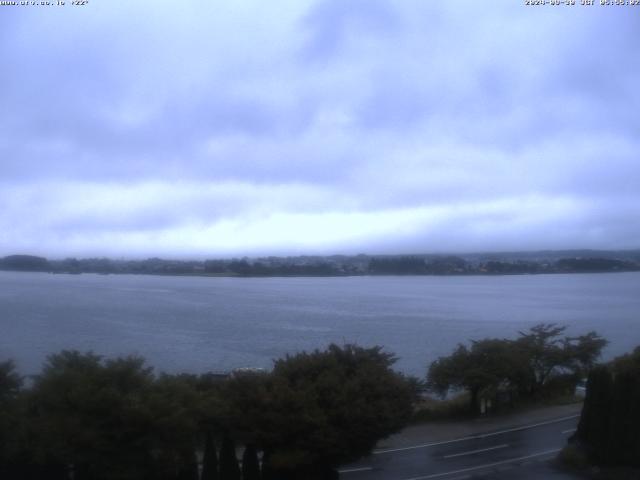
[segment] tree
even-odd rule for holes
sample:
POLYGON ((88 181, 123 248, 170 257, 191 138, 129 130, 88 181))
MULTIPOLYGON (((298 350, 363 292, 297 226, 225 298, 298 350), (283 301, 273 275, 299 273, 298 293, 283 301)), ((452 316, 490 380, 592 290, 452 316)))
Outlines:
POLYGON ((22 428, 21 413, 19 409, 18 399, 24 379, 15 372, 15 364, 10 361, 0 362, 0 478, 11 478, 16 473, 16 457, 20 450, 20 436, 22 428))
POLYGON ((250 444, 245 447, 243 454, 242 465, 242 476, 243 480, 260 480, 260 468, 258 459, 257 452, 255 445, 250 444))
POLYGON ((415 257, 392 257, 390 258, 372 258, 369 263, 369 272, 373 274, 379 274, 386 275, 390 274, 395 275, 410 275, 423 274, 427 273, 427 268, 424 259, 415 257))
POLYGON ((568 368, 581 377, 586 377, 588 373, 595 364, 600 355, 602 350, 608 343, 608 341, 599 336, 596 332, 591 331, 586 334, 576 337, 568 337, 563 340, 563 346, 568 358, 568 368))
POLYGON ((196 454, 194 450, 190 450, 182 453, 180 457, 180 463, 178 471, 177 480, 199 480, 197 458, 196 454))
POLYGON ((29 255, 11 255, 0 259, 0 269, 20 271, 50 271, 50 264, 46 258, 29 255))
POLYGON ((214 397, 213 403, 216 397, 220 400, 218 404, 219 416, 219 429, 225 432, 236 440, 245 444, 258 444, 261 433, 259 426, 264 420, 266 402, 269 396, 269 385, 271 381, 271 375, 261 371, 248 371, 240 374, 236 374, 220 385, 220 389, 214 397))
POLYGON ((271 457, 271 452, 267 449, 263 451, 261 470, 261 480, 278 480, 277 476, 277 472, 275 472, 272 466, 271 457))
POLYGON ((240 480, 241 474, 236 455, 235 443, 228 435, 223 438, 220 456, 220 480, 240 480))
POLYGON ((103 362, 102 358, 91 353, 84 354, 74 351, 64 351, 59 354, 48 357, 42 373, 35 380, 31 399, 35 407, 31 422, 33 429, 38 433, 40 455, 66 465, 73 465, 75 478, 108 479, 112 478, 125 479, 143 478, 150 461, 149 452, 153 439, 148 433, 153 419, 145 408, 146 395, 153 380, 151 369, 145 366, 143 358, 131 357, 103 362))
POLYGON ((637 407, 640 403, 640 346, 633 353, 616 358, 610 365, 597 367, 591 370, 588 380, 585 400, 576 434, 572 440, 583 448, 591 462, 599 465, 626 466, 640 467, 640 414, 637 407))
MULTIPOLYGON (((515 340, 499 339, 487 339, 471 342, 470 348, 460 343, 451 355, 441 357, 431 364, 427 374, 428 386, 431 390, 444 396, 451 390, 462 389, 469 393, 470 412, 479 413, 479 399, 481 395, 493 396, 498 390, 506 390, 512 398, 516 393, 523 396, 536 396, 546 387, 552 378, 564 389, 569 382, 573 385, 591 369, 607 342, 594 332, 576 337, 562 336, 567 327, 552 324, 541 324, 533 326, 528 332, 520 332, 520 337, 515 340)), ((551 384, 545 391, 552 391, 551 384)))
POLYGON ((525 391, 530 395, 537 395, 552 375, 562 372, 568 372, 576 376, 585 376, 596 361, 607 341, 598 336, 595 332, 590 332, 585 335, 577 337, 561 337, 567 327, 557 325, 553 323, 546 324, 542 323, 534 326, 527 332, 520 332, 520 338, 516 340, 516 345, 527 359, 527 372, 520 386, 521 390, 525 391))
POLYGON ((203 400, 203 396, 198 390, 199 377, 184 374, 176 375, 162 374, 158 377, 149 390, 144 407, 151 420, 148 431, 151 441, 148 447, 160 460, 154 461, 155 475, 161 477, 171 477, 174 471, 182 475, 189 475, 191 470, 192 454, 201 437, 201 431, 203 400))
POLYGON ((609 439, 610 417, 606 412, 611 408, 612 382, 612 376, 610 370, 604 366, 592 370, 589 374, 584 404, 577 429, 576 436, 590 446, 588 454, 591 459, 599 463, 606 458, 607 448, 609 439))
POLYGON ((568 361, 567 355, 563 348, 563 343, 560 335, 566 330, 567 326, 558 326, 555 324, 551 323, 549 324, 539 324, 534 326, 527 332, 520 332, 520 337, 517 341, 518 346, 525 353, 527 360, 527 375, 526 382, 522 387, 528 390, 528 394, 536 394, 545 383, 553 371, 557 368, 566 365, 568 361))
POLYGON ((611 461, 620 464, 640 467, 640 412, 637 407, 640 403, 640 347, 636 347, 632 353, 617 358, 613 363, 612 368, 614 377, 613 404, 609 413, 612 417, 611 419, 609 452, 611 461))
POLYGON ((218 480, 218 461, 215 444, 213 436, 210 432, 206 432, 205 443, 203 457, 203 462, 201 476, 201 480, 218 480))
POLYGON ((195 478, 197 471, 194 454, 199 430, 200 396, 195 387, 196 377, 185 375, 162 375, 156 379, 141 357, 131 357, 105 360, 95 354, 64 351, 48 358, 42 373, 35 380, 31 397, 34 408, 30 422, 39 439, 39 456, 51 458, 64 465, 72 465, 76 479, 106 480, 195 478))
POLYGON ((18 394, 23 383, 23 379, 15 370, 15 365, 13 361, 9 360, 0 363, 0 402, 4 403, 13 400, 18 394))
POLYGON ((428 388, 444 396, 452 389, 465 389, 469 394, 469 408, 472 413, 479 413, 479 397, 482 392, 493 394, 502 385, 512 386, 521 373, 522 361, 512 341, 500 339, 487 339, 478 341, 473 341, 470 349, 461 343, 452 354, 446 357, 441 357, 430 365, 428 372, 428 388))
POLYGON ((377 441, 399 430, 406 424, 412 412, 412 388, 403 376, 390 369, 396 358, 377 347, 367 349, 352 345, 339 346, 333 344, 325 351, 305 352, 276 361, 272 374, 265 383, 263 393, 258 397, 261 404, 260 415, 254 419, 257 430, 257 438, 263 450, 270 452, 263 461, 263 468, 283 471, 292 478, 327 478, 333 475, 333 469, 339 465, 354 460, 370 453, 377 441))

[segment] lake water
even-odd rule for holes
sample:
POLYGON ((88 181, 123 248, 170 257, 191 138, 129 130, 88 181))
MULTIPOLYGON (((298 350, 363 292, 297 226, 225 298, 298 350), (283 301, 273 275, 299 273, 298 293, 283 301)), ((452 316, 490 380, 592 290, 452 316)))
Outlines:
POLYGON ((37 373, 46 355, 65 349, 92 350, 103 355, 141 354, 157 369, 173 372, 224 371, 239 367, 270 367, 273 360, 287 353, 324 347, 331 343, 357 343, 363 346, 382 345, 399 356, 398 370, 423 376, 430 361, 451 351, 457 343, 490 336, 515 337, 518 331, 540 322, 556 322, 570 326, 568 333, 577 334, 595 330, 611 341, 604 354, 607 359, 640 345, 640 273, 500 276, 293 278, 223 278, 120 275, 64 275, 0 272, 0 359, 13 358, 23 373, 37 373))

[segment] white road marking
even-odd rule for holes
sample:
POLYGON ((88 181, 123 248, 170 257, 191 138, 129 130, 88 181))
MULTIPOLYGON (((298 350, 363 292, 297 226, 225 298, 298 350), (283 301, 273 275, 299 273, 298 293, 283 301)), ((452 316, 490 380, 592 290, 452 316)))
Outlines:
POLYGON ((567 434, 572 433, 576 431, 576 428, 572 428, 574 429, 570 429, 564 430, 560 433, 562 434, 567 434))
POLYGON ((581 415, 578 414, 569 416, 547 421, 529 425, 507 429, 501 431, 484 434, 474 435, 451 440, 441 441, 405 447, 386 449, 382 449, 372 452, 373 455, 377 455, 401 451, 411 450, 459 442, 470 440, 487 438, 493 436, 537 427, 561 422, 579 417, 581 415))
POLYGON ((345 473, 350 473, 364 471, 369 471, 373 469, 373 467, 361 467, 357 468, 352 468, 348 469, 338 470, 338 472, 342 474, 345 473))
POLYGON ((498 449, 506 448, 510 445, 508 444, 504 444, 500 445, 486 448, 469 451, 455 454, 447 455, 443 456, 444 459, 452 458, 457 457, 475 454, 498 449))
POLYGON ((489 468, 509 463, 511 463, 551 454, 559 452, 562 449, 554 449, 525 456, 477 466, 446 472, 417 477, 413 477, 405 480, 425 480, 467 472, 489 468))

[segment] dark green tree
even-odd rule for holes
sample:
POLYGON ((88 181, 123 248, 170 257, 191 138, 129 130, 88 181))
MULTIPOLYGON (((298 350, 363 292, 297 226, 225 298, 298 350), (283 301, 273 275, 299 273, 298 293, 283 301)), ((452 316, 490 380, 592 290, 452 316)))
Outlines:
POLYGON ((241 476, 241 472, 237 460, 235 443, 228 435, 223 438, 220 454, 220 480, 240 480, 241 476))
POLYGON ((592 369, 588 377, 586 394, 580 420, 577 429, 576 436, 588 445, 588 456, 598 464, 607 460, 609 435, 611 420, 610 416, 607 412, 612 406, 612 393, 613 382, 610 370, 605 366, 592 369))
POLYGON ((640 412, 638 408, 640 404, 640 346, 631 353, 618 358, 614 363, 614 383, 613 404, 614 414, 611 426, 611 452, 617 452, 618 456, 614 457, 616 462, 626 465, 640 467, 640 412))
POLYGON ((600 465, 640 467, 640 414, 637 409, 640 402, 640 346, 633 353, 617 358, 610 365, 596 367, 591 370, 587 384, 587 390, 581 418, 574 438, 587 454, 591 462, 600 465))
POLYGON ((0 259, 0 269, 20 271, 50 271, 50 264, 46 258, 29 255, 11 255, 0 259))
POLYGON ((19 398, 23 381, 22 377, 15 371, 15 364, 11 361, 0 362, 0 478, 11 478, 20 473, 23 467, 19 464, 18 457, 20 453, 23 428, 23 417, 19 402, 19 398))
POLYGON ((242 464, 242 480, 260 480, 260 468, 258 459, 256 446, 253 444, 247 444, 243 453, 242 464))
POLYGON ((527 364, 527 372, 519 386, 521 391, 533 396, 538 395, 549 379, 561 373, 571 373, 577 378, 587 375, 588 371, 595 363, 607 342, 594 332, 590 332, 585 335, 577 337, 562 336, 567 327, 551 323, 534 325, 528 332, 520 332, 520 338, 516 340, 516 345, 520 352, 525 356, 527 364))
POLYGON ((561 335, 568 327, 551 324, 539 324, 534 326, 527 332, 520 332, 520 337, 517 341, 518 346, 527 358, 527 373, 526 382, 520 386, 522 390, 531 395, 537 394, 555 369, 566 366, 569 360, 566 353, 561 335))
POLYGON ((154 462, 155 474, 159 476, 171 476, 173 472, 179 472, 183 470, 200 438, 201 412, 203 408, 203 397, 197 388, 199 378, 192 375, 173 375, 163 374, 158 377, 149 390, 145 403, 145 409, 151 419, 149 434, 152 439, 150 450, 162 460, 154 462))
POLYGON ((197 377, 187 375, 154 377, 151 368, 145 366, 143 359, 134 357, 105 360, 95 354, 66 351, 49 357, 41 375, 35 379, 31 400, 34 406, 30 424, 37 437, 38 457, 51 459, 64 465, 72 465, 76 479, 106 480, 194 478, 194 464, 194 452, 199 433, 202 409, 202 396, 196 389, 197 377))
POLYGON ((371 274, 394 275, 418 275, 428 273, 427 267, 425 263, 424 259, 415 257, 393 257, 383 258, 372 258, 369 263, 369 271, 371 274))
POLYGON ((577 337, 566 337, 563 341, 563 347, 566 353, 568 359, 567 364, 567 368, 579 377, 586 377, 591 369, 596 363, 603 349, 609 342, 601 337, 596 332, 592 331, 577 337))
POLYGON ((179 458, 180 459, 180 463, 178 471, 177 480, 199 480, 198 463, 196 454, 194 450, 190 450, 182 453, 179 458))
POLYGON ((13 401, 20 391, 23 383, 23 379, 16 371, 14 361, 8 360, 0 363, 0 401, 3 405, 8 402, 13 401))
MULTIPOLYGON (((219 411, 220 429, 244 444, 257 444, 260 433, 260 425, 263 420, 265 402, 269 397, 269 386, 271 376, 265 372, 257 372, 249 371, 234 375, 222 384, 217 395, 220 400, 217 406, 219 411)), ((211 402, 215 404, 215 399, 211 402)))
POLYGON ((549 383, 552 379, 565 390, 573 390, 577 381, 588 373, 596 361, 607 342, 594 332, 576 337, 561 336, 567 327, 552 324, 540 324, 533 327, 527 332, 520 332, 520 337, 515 340, 497 339, 486 339, 472 342, 470 347, 460 344, 451 355, 441 357, 430 365, 427 376, 428 388, 444 396, 451 391, 462 389, 468 392, 470 400, 470 410, 477 413, 479 406, 478 398, 482 396, 490 398, 499 390, 504 391, 513 399, 517 396, 536 396, 543 392, 554 392, 549 383))
POLYGON ((150 446, 153 440, 149 434, 152 419, 145 407, 146 395, 153 381, 151 369, 145 366, 142 359, 133 357, 103 362, 102 358, 91 353, 82 354, 74 351, 64 351, 49 357, 41 375, 35 379, 31 400, 35 407, 30 422, 38 438, 39 456, 52 459, 64 465, 72 465, 76 478, 107 479, 113 478, 124 479, 144 478, 150 461, 150 446))
POLYGON ((499 339, 486 339, 479 341, 473 341, 470 348, 460 344, 450 356, 441 357, 430 365, 427 376, 428 380, 427 384, 431 390, 444 396, 453 389, 465 389, 469 395, 469 410, 473 413, 479 413, 479 398, 481 393, 492 398, 499 387, 510 388, 522 374, 524 361, 512 341, 499 339))
POLYGON ((268 449, 263 451, 261 466, 261 480, 278 480, 277 475, 272 466, 271 458, 272 454, 268 449))
POLYGON ((399 430, 406 424, 412 413, 413 390, 405 378, 390 369, 396 358, 377 347, 367 349, 352 345, 330 345, 327 350, 304 353, 278 360, 260 396, 261 408, 254 421, 258 428, 258 442, 264 450, 268 451, 267 468, 278 471, 278 475, 304 479, 324 478, 338 466, 357 459, 370 453, 377 441, 399 430))
POLYGON ((218 461, 214 437, 210 432, 207 432, 205 438, 202 469, 201 476, 201 480, 218 480, 218 461))

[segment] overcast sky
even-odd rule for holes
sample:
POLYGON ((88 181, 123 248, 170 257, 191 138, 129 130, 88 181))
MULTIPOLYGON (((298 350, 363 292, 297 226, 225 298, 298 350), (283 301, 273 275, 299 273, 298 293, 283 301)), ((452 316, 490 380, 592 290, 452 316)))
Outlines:
POLYGON ((0 6, 0 254, 33 253, 57 257, 72 255, 203 257, 258 254, 438 252, 581 248, 640 248, 640 6, 524 6, 522 0, 433 2, 424 0, 154 1, 90 0, 86 7, 0 6))

